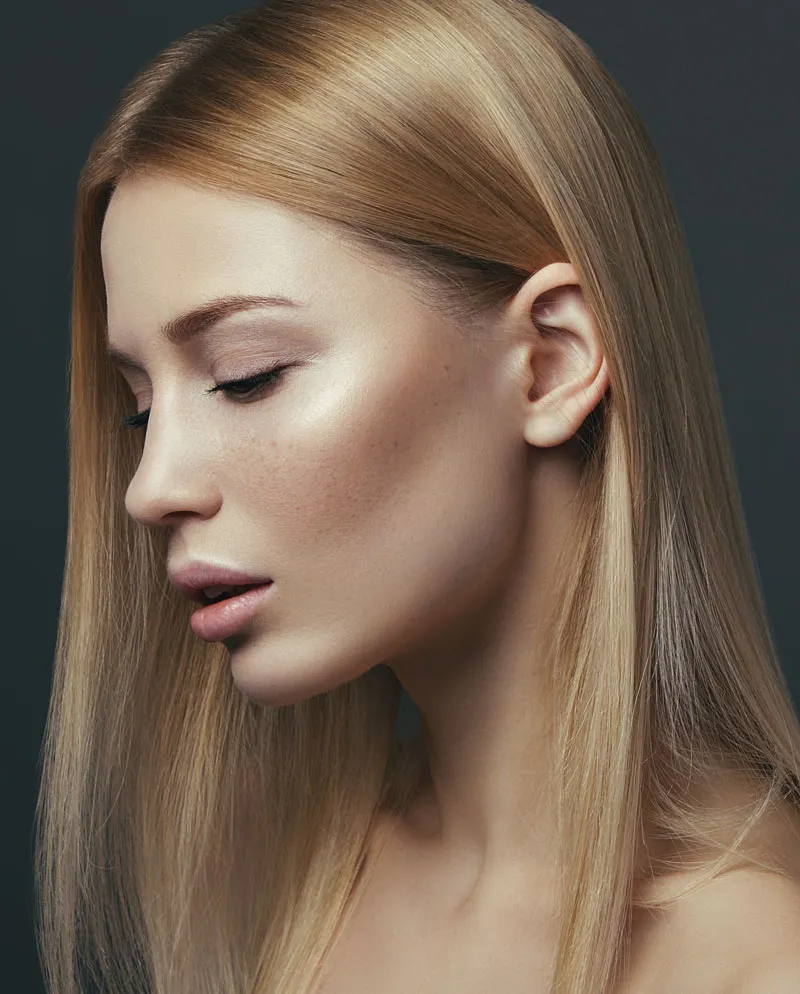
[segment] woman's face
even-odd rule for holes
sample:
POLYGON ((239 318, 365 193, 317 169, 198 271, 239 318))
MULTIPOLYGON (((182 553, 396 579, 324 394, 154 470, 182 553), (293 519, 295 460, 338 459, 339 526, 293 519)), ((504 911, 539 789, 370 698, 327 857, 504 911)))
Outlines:
POLYGON ((132 356, 140 368, 121 368, 139 411, 150 410, 141 460, 126 492, 125 509, 138 523, 171 528, 169 566, 173 571, 197 559, 272 578, 274 586, 251 621, 228 640, 233 678, 247 696, 272 705, 290 703, 332 689, 380 663, 409 665, 472 613, 501 581, 525 516, 527 445, 519 429, 521 411, 501 335, 491 337, 485 354, 471 345, 454 322, 422 305, 402 278, 380 270, 343 242, 334 228, 268 201, 221 194, 152 175, 123 181, 112 196, 102 233, 102 259, 107 292, 109 345, 132 356), (158 331, 166 321, 211 299, 233 295, 285 296, 300 305, 253 308, 228 318, 190 341, 172 343, 158 331), (218 383, 251 377, 277 365, 288 367, 281 376, 244 399, 206 391, 218 383))

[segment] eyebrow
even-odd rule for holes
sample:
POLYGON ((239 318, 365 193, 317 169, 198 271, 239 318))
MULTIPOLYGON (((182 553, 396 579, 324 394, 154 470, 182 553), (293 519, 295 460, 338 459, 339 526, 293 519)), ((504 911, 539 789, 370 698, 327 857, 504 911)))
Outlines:
MULTIPOLYGON (((301 308, 300 302, 281 295, 262 296, 256 295, 229 295, 212 299, 190 310, 167 321, 159 330, 160 337, 172 344, 184 344, 208 331, 213 326, 236 313, 257 308, 278 307, 301 308)), ((142 370, 142 366, 135 357, 116 347, 106 346, 106 355, 116 366, 142 370)))

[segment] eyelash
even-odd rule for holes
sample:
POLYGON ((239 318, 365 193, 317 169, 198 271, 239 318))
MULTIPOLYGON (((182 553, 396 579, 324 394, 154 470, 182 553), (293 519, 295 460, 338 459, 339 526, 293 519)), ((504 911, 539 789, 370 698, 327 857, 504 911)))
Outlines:
MULTIPOLYGON (((233 396, 239 399, 247 399, 250 393, 262 386, 267 386, 277 382, 286 370, 292 367, 288 365, 279 365, 248 378, 228 381, 214 386, 205 391, 209 395, 221 391, 227 394, 231 392, 233 396), (245 397, 232 391, 236 388, 247 387, 245 397)), ((124 427, 133 429, 145 427, 149 419, 150 408, 134 415, 123 418, 121 423, 124 427)))

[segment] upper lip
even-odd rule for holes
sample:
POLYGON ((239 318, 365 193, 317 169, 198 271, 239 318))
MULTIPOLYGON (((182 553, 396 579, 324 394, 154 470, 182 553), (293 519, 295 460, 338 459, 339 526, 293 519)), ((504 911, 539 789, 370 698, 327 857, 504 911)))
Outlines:
POLYGON ((207 599, 202 592, 204 588, 216 586, 235 586, 257 584, 270 582, 272 578, 247 573, 241 570, 200 561, 190 561, 179 570, 169 571, 169 580, 185 597, 202 604, 207 604, 207 599))

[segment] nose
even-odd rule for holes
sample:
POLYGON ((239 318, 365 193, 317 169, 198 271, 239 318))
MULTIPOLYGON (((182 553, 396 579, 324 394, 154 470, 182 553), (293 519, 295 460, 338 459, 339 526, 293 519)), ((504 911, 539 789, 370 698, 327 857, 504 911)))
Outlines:
POLYGON ((157 445, 153 436, 149 439, 135 473, 127 488, 124 501, 126 512, 136 521, 147 526, 158 526, 171 523, 174 518, 189 515, 209 517, 216 513, 220 502, 218 489, 214 482, 214 474, 209 471, 208 462, 190 456, 191 449, 184 445, 176 445, 177 439, 173 436, 168 444, 166 437, 157 445))

